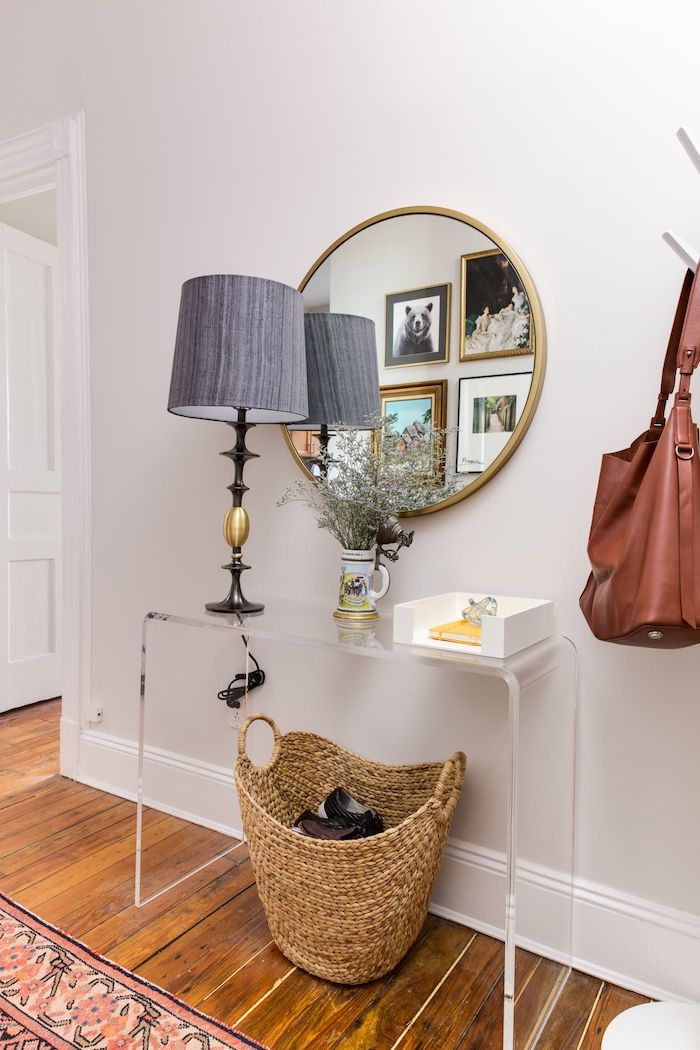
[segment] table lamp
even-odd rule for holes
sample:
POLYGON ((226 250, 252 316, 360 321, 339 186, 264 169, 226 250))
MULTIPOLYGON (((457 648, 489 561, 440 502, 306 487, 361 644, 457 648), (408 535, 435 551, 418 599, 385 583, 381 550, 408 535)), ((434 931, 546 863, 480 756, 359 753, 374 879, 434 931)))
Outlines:
POLYGON ((230 563, 222 567, 232 574, 230 593, 225 600, 206 604, 207 610, 217 613, 261 613, 264 605, 246 600, 241 589, 241 573, 251 567, 242 561, 242 547, 249 535, 250 521, 241 501, 248 488, 243 481, 244 463, 258 456, 246 447, 247 430, 259 423, 293 423, 308 417, 307 382, 302 295, 295 289, 279 282, 250 276, 221 274, 197 277, 183 283, 168 405, 168 410, 174 414, 209 420, 225 421, 235 429, 235 447, 222 453, 234 463, 234 481, 229 487, 233 502, 224 519, 224 536, 232 552, 230 563))
POLYGON ((327 449, 330 429, 333 425, 350 426, 360 429, 371 429, 376 426, 380 411, 379 378, 375 326, 374 322, 365 317, 339 313, 306 313, 304 317, 308 387, 308 416, 306 420, 288 425, 290 430, 319 430, 321 449, 327 449))

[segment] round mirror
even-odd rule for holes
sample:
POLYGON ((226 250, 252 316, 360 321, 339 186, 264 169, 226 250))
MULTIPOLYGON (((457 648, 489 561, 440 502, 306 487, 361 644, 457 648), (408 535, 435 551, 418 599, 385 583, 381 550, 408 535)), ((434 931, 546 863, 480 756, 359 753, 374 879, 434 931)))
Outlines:
MULTIPOLYGON (((487 227, 466 215, 434 206, 398 209, 371 218, 343 235, 315 262, 299 286, 307 313, 345 314, 368 318, 375 324, 380 413, 390 419, 390 432, 397 449, 417 448, 435 432, 443 443, 443 479, 426 497, 425 505, 410 511, 410 515, 434 512, 470 495, 486 483, 510 459, 531 422, 543 385, 546 349, 543 318, 535 287, 517 255, 487 227)), ((318 475, 321 448, 333 449, 332 423, 343 422, 338 418, 307 429, 283 428, 292 453, 308 476, 318 475)), ((348 388, 353 367, 345 368, 343 382, 348 388)))

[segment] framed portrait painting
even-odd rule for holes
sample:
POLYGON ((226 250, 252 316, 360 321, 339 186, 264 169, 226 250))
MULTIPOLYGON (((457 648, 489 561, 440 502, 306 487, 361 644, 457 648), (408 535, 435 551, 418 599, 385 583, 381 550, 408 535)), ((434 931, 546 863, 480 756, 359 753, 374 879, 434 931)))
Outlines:
POLYGON ((481 473, 491 464, 507 445, 521 416, 530 392, 532 377, 531 371, 503 375, 461 378, 459 384, 457 451, 456 473, 460 474, 481 473))
POLYGON ((451 283, 394 293, 386 295, 385 352, 384 367, 395 367, 422 364, 445 364, 449 359, 449 342, 451 283))
POLYGON ((461 256, 460 332, 460 360, 464 361, 496 357, 515 356, 534 352, 532 319, 529 300, 517 271, 504 253, 498 249, 461 256))
POLYGON ((405 452, 412 448, 419 449, 425 441, 430 441, 431 430, 444 430, 446 419, 447 393, 447 380, 430 383, 413 383, 380 387, 381 413, 383 417, 390 416, 395 417, 390 432, 396 438, 396 451, 405 452))

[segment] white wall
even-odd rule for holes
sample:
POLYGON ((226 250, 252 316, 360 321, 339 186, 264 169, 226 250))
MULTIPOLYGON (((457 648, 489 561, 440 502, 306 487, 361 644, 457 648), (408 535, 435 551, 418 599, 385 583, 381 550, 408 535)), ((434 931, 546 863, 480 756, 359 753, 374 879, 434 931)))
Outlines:
MULTIPOLYGON (((94 699, 105 707, 105 734, 134 736, 139 620, 146 608, 195 608, 224 592, 220 528, 230 470, 216 455, 229 438, 220 426, 168 417, 165 410, 180 283, 193 274, 222 271, 259 274, 296 284, 319 253, 350 226, 375 213, 409 203, 432 203, 465 211, 490 225, 521 254, 541 294, 549 335, 549 366, 541 405, 520 451, 487 487, 462 504, 415 522, 416 541, 394 573, 393 600, 459 586, 485 591, 553 596, 560 630, 576 639, 582 657, 577 860, 580 880, 698 914, 699 652, 658 653, 599 644, 589 635, 576 603, 587 574, 585 548, 600 453, 626 444, 645 426, 653 409, 663 347, 683 272, 659 236, 669 226, 700 245, 699 182, 673 136, 679 123, 700 129, 695 63, 700 11, 682 0, 659 5, 506 0, 498 7, 441 0, 429 9, 413 0, 357 1, 351 4, 162 0, 63 0, 1 1, 0 96, 14 101, 0 113, 3 139, 82 108, 86 113, 93 405, 94 699)), ((337 550, 300 508, 276 509, 275 500, 296 470, 278 431, 260 427, 249 440, 263 458, 249 466, 251 591, 290 591, 301 576, 312 595, 333 603, 337 550)), ((603 930, 598 939, 582 932, 585 953, 601 967, 618 965, 603 930)), ((194 647, 190 660, 212 689, 230 677, 223 651, 219 675, 194 647)), ((300 705, 283 722, 305 722, 303 676, 287 680, 300 705)), ((438 755, 449 735, 438 729, 420 743, 438 755)), ((231 736, 210 740, 214 762, 231 750, 231 736)), ((203 719, 210 692, 192 700, 203 719)))

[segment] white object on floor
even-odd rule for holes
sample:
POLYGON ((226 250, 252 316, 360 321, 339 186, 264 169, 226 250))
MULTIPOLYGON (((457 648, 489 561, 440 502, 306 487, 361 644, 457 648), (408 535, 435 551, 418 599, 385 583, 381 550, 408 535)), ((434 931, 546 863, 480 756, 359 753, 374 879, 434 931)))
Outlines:
POLYGON ((631 1008, 618 1015, 607 1028, 602 1041, 602 1050, 700 1050, 700 1005, 681 1003, 650 1003, 631 1008))

